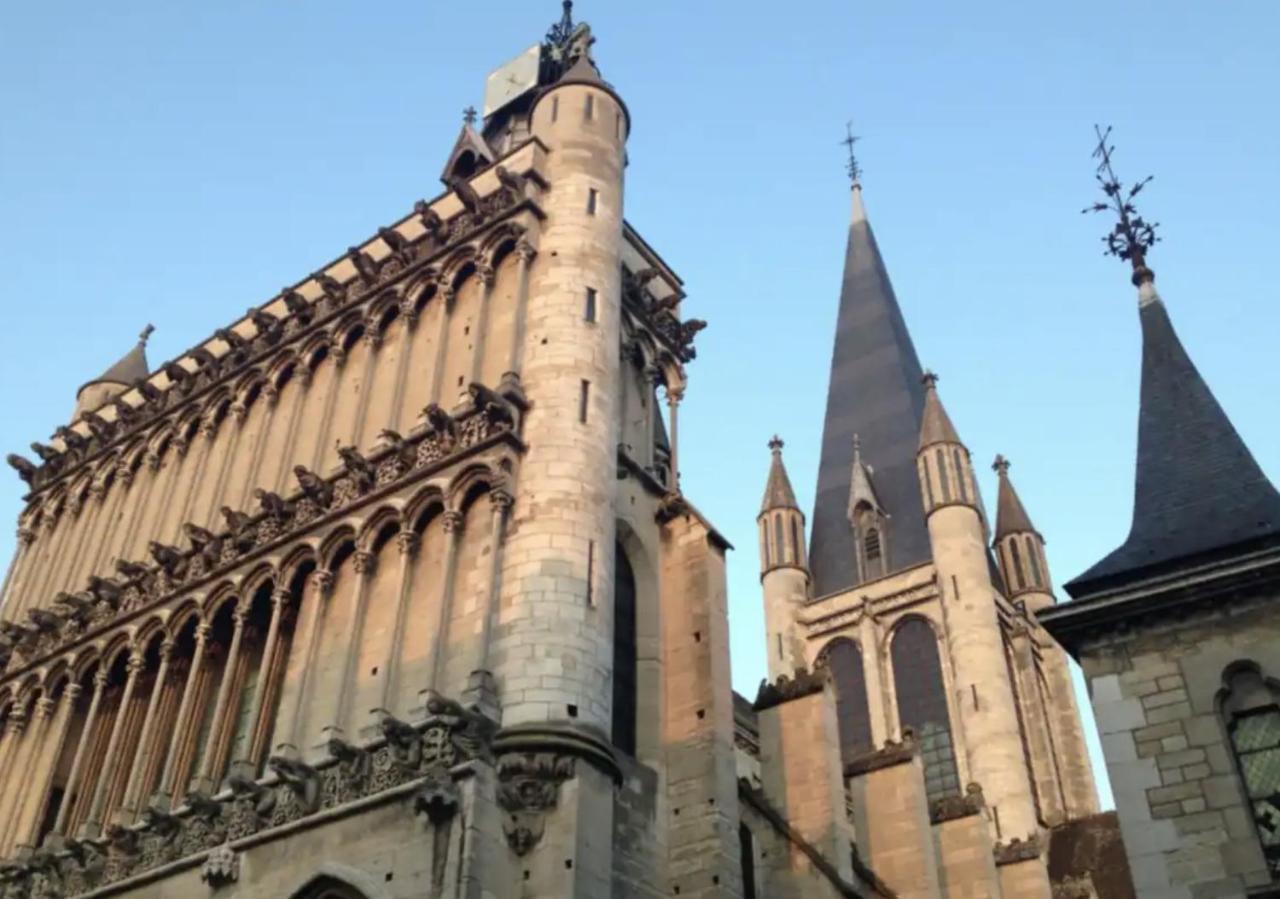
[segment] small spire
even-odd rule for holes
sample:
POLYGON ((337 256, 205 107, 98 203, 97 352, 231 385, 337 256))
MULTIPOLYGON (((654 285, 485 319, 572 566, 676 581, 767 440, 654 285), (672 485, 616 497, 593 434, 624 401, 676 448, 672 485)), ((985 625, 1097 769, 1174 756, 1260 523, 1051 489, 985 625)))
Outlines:
POLYGON ((1026 511, 1008 475, 1010 463, 1003 455, 997 455, 992 466, 999 478, 997 505, 997 518, 994 538, 997 542, 1009 534, 1020 533, 1031 533, 1039 536, 1026 511))
POLYGON ((860 504, 865 503, 882 515, 887 515, 886 511, 876 492, 873 479, 874 472, 871 467, 863 462, 861 455, 861 442, 860 437, 856 432, 852 439, 853 455, 850 492, 847 513, 850 524, 856 525, 855 515, 860 504))
POLYGON ((935 373, 926 370, 921 379, 925 389, 924 409, 922 414, 919 445, 919 450, 938 443, 950 443, 963 445, 938 395, 936 388, 938 377, 935 373))
POLYGON ((775 509, 786 508, 798 510, 798 506, 782 457, 783 440, 776 435, 767 443, 772 454, 772 460, 760 512, 762 513, 775 509))

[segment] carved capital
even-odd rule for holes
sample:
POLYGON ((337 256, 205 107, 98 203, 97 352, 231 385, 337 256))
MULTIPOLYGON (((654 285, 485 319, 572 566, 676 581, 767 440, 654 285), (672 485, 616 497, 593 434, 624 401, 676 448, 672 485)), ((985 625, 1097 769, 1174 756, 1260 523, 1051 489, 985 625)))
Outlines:
POLYGON ((83 690, 80 684, 75 682, 70 682, 64 688, 62 695, 63 702, 69 705, 74 705, 82 694, 83 690))
POLYGON ((126 488, 132 485, 135 474, 134 469, 130 467, 127 462, 121 461, 117 466, 115 471, 116 477, 126 488))
POLYGON ((414 531, 410 530, 401 530, 397 535, 396 539, 399 552, 403 556, 413 557, 417 552, 421 543, 420 535, 414 531))
POLYGON ((173 447, 179 456, 185 456, 190 447, 190 439, 184 435, 175 436, 172 442, 173 447))
POLYGON ((46 695, 42 695, 35 705, 35 716, 36 720, 47 720, 52 714, 56 706, 55 700, 46 695))
POLYGON ((159 454, 152 449, 147 449, 144 455, 145 464, 153 471, 158 470, 161 460, 159 454))
POLYGON ((488 496, 491 508, 496 512, 505 513, 512 506, 514 499, 511 493, 504 489, 498 488, 494 488, 489 491, 488 496))
POLYGON ((376 566, 376 556, 372 553, 366 550, 358 550, 354 553, 353 560, 353 566, 356 573, 361 575, 372 574, 376 566))
POLYGON ((96 480, 89 486, 89 494, 94 500, 101 501, 107 492, 107 486, 102 480, 96 480))
POLYGON ((533 244, 525 238, 521 238, 517 243, 515 248, 515 252, 520 261, 527 265, 536 255, 537 251, 533 244))
POLYGON ((229 410, 239 425, 244 423, 248 413, 248 408, 244 402, 237 400, 230 405, 229 410))
POLYGON ((364 327, 362 338, 363 342, 372 350, 378 349, 382 342, 382 335, 374 321, 366 321, 364 327))
POLYGON ((291 592, 286 588, 276 588, 271 595, 271 602, 274 608, 278 610, 286 607, 291 602, 291 592))
POLYGON ((99 692, 107 685, 109 675, 106 667, 100 667, 94 676, 93 683, 96 691, 99 692))
POLYGON ((19 527, 17 530, 17 539, 20 546, 25 548, 35 541, 36 537, 36 531, 28 527, 19 527))
POLYGON ((212 632, 212 626, 206 622, 200 622, 195 629, 195 637, 197 644, 202 646, 206 644, 212 632))
POLYGON ((347 352, 340 341, 335 340, 330 343, 330 355, 336 365, 340 368, 344 366, 347 358, 347 352))
POLYGON ((399 314, 408 327, 412 328, 417 323, 418 315, 415 299, 410 297, 403 297, 399 302, 399 314))
POLYGON ((667 385, 667 400, 669 405, 675 407, 683 398, 685 390, 684 385, 676 385, 678 386, 667 385))
POLYGON ((206 417, 201 419, 198 430, 201 435, 211 439, 216 436, 218 428, 218 423, 213 417, 206 417))
POLYGON ((333 586, 334 577, 331 572, 323 570, 318 570, 309 575, 309 584, 322 596, 328 596, 333 586))
POLYGON ((444 531, 449 534, 461 533, 463 529, 464 519, 462 513, 455 510, 447 510, 442 516, 444 531))
POLYGON ((130 653, 126 666, 126 670, 129 677, 133 677, 145 668, 145 655, 140 648, 134 648, 130 653))
POLYGON ((176 641, 171 637, 167 637, 161 643, 159 649, 159 659, 162 664, 166 664, 171 661, 174 649, 176 648, 176 641))
POLYGON ((487 288, 493 285, 495 277, 494 269, 486 263, 477 263, 475 272, 475 276, 482 286, 487 288))

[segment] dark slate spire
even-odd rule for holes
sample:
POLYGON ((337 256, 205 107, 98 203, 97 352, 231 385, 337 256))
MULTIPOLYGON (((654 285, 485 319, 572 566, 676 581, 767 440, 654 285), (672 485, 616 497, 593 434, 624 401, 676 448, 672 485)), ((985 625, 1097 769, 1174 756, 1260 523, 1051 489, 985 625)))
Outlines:
POLYGON ((1134 508, 1131 530, 1124 544, 1066 586, 1075 595, 1088 590, 1085 583, 1130 574, 1143 569, 1262 538, 1280 538, 1280 495, 1267 479, 1182 346, 1150 275, 1139 284, 1143 350, 1134 508))
POLYGON ((780 508, 799 509, 782 457, 783 441, 775 435, 768 443, 772 456, 771 465, 761 506, 761 513, 780 508))
POLYGON ((1039 535, 1031 521, 1008 475, 1010 464, 1002 455, 997 455, 992 467, 997 472, 999 481, 997 504, 997 518, 994 539, 998 541, 1009 534, 1018 533, 1030 533, 1039 535))
POLYGON ((146 344, 154 328, 149 323, 140 335, 137 343, 123 356, 98 377, 88 384, 105 382, 127 386, 132 385, 137 379, 145 379, 150 373, 145 351, 146 344))
POLYGON ((852 212, 832 360, 814 511, 810 555, 815 597, 848 588, 858 581, 853 532, 847 516, 853 470, 854 434, 859 435, 861 460, 875 469, 875 491, 889 517, 890 568, 896 570, 927 560, 931 554, 923 515, 915 458, 924 403, 921 368, 863 206, 861 185, 855 181, 852 193, 852 212))

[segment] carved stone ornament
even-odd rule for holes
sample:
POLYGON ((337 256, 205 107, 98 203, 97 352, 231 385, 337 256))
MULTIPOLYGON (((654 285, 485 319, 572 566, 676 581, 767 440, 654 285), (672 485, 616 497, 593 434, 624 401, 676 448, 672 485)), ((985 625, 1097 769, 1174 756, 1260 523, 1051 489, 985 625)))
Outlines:
POLYGON ((981 813, 985 803, 982 789, 980 785, 975 783, 971 783, 966 786, 965 794, 939 798, 932 803, 930 810, 932 823, 939 823, 981 813))
POLYGON ((211 850, 208 855, 201 869, 201 880, 215 889, 238 881, 239 873, 239 855, 227 845, 222 845, 211 850))
POLYGON ((414 808, 416 813, 425 815, 432 824, 437 826, 449 820, 456 812, 460 804, 460 798, 457 788, 447 770, 438 767, 431 770, 414 794, 414 808))
POLYGON ((1004 865, 1038 859, 1041 853, 1041 842, 1038 835, 1033 834, 1025 839, 1015 838, 1003 843, 996 843, 993 852, 996 866, 1004 865))
POLYGON ((766 680, 762 681, 754 705, 756 712, 822 691, 829 679, 827 669, 821 663, 811 672, 803 667, 797 669, 792 677, 781 675, 772 684, 766 680))
POLYGON ((557 806, 560 784, 574 776, 575 760, 572 756, 548 752, 544 753, 521 753, 500 758, 498 768, 498 803, 507 814, 503 824, 504 833, 511 848, 518 856, 523 856, 537 844, 545 830, 545 815, 557 806))

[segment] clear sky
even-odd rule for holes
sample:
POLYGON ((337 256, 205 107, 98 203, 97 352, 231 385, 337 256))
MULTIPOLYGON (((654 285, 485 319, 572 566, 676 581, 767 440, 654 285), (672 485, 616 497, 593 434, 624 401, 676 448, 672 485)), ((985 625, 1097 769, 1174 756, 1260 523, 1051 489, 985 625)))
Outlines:
MULTIPOLYGON (((1277 245, 1274 198, 1280 195, 1279 6, 1273 2, 813 2, 579 2, 576 12, 594 26, 596 60, 633 112, 626 216, 687 281, 686 315, 707 319, 681 415, 682 482, 687 493, 738 548, 729 558, 734 680, 750 696, 765 670, 754 522, 768 464, 767 438, 779 432, 802 506, 811 504, 848 214, 841 139, 848 118, 859 135, 867 206, 923 364, 941 373, 940 391, 995 500, 988 460, 1001 451, 1048 547, 1055 580, 1067 581, 1124 539, 1131 511, 1139 342, 1134 293, 1120 264, 1100 254, 1105 221, 1078 213, 1093 198, 1092 123, 1114 124, 1121 177, 1157 176, 1142 198, 1148 218, 1165 223, 1151 265, 1184 342, 1265 470, 1280 480, 1280 368, 1273 363, 1280 313, 1270 276, 1277 245)), ((560 11, 555 0, 200 3, 7 4, 0 33, 0 264, 5 328, 0 329, 0 382, 6 386, 0 448, 19 451, 69 418, 76 388, 118 358, 150 320, 152 364, 177 354, 441 189, 438 176, 468 103, 479 106, 485 73, 539 39, 560 11)), ((23 486, 13 473, 0 477, 0 514, 15 521, 23 486)), ((12 529, 3 529, 0 556, 12 553, 12 529)))

